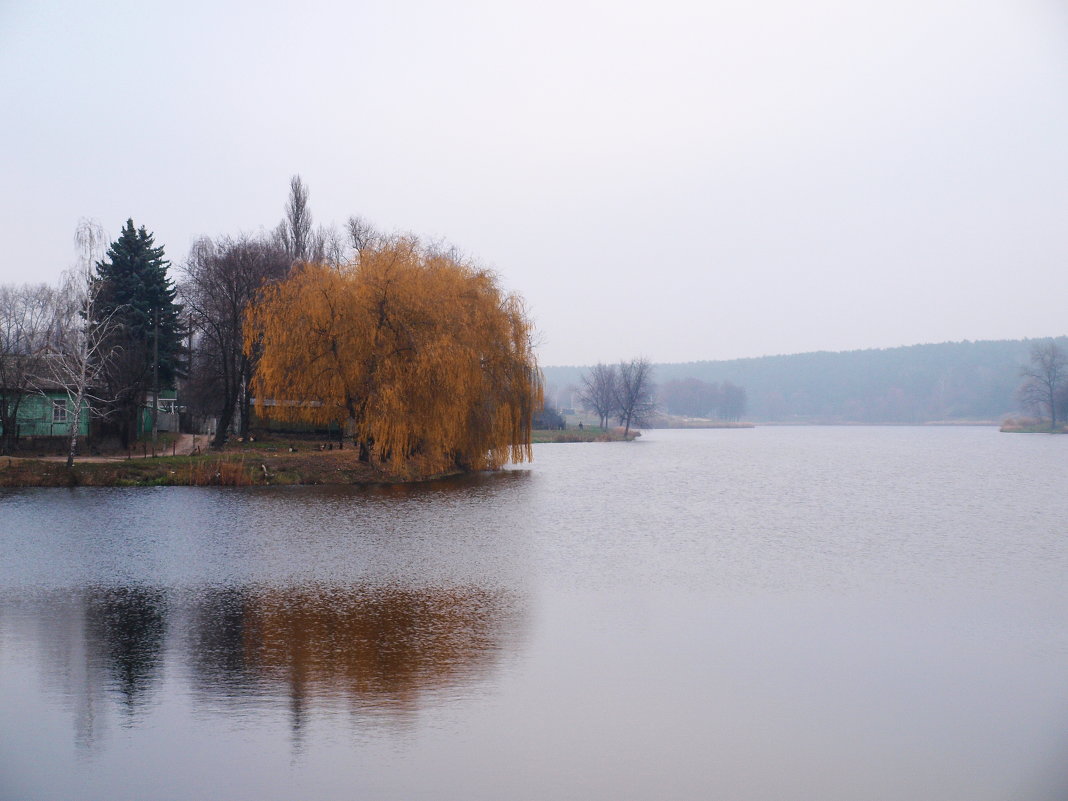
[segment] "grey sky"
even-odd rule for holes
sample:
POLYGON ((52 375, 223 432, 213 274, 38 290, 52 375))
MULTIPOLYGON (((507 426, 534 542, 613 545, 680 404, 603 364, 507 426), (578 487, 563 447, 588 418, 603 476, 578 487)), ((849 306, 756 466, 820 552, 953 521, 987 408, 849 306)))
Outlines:
POLYGON ((304 176, 316 222, 341 222, 356 212, 382 228, 442 237, 499 271, 506 286, 523 294, 538 324, 544 364, 587 363, 644 354, 658 362, 954 340, 1051 336, 1068 332, 1068 15, 1058 0, 739 0, 735 2, 464 2, 32 3, 0 0, 1 224, 6 246, 0 282, 52 280, 73 261, 72 234, 79 217, 95 217, 113 237, 128 216, 152 230, 174 263, 182 262, 196 236, 257 231, 281 219, 290 175, 304 176))

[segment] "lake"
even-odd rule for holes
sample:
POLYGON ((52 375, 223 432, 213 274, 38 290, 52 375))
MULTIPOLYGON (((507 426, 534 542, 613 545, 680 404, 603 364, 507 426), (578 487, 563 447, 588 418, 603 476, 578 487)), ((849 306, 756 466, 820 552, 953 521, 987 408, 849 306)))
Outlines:
POLYGON ((0 799, 581 799, 1046 800, 1068 797, 1068 437, 1000 434, 991 428, 761 428, 750 430, 650 431, 634 443, 536 445, 534 464, 423 486, 0 490, 0 799))

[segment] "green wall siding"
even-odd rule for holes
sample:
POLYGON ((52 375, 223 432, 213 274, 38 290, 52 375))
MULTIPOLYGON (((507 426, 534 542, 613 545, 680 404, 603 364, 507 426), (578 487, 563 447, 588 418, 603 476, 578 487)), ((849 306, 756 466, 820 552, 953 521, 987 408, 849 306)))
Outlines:
MULTIPOLYGON (((20 437, 53 436, 70 436, 74 416, 70 401, 64 393, 49 393, 45 396, 29 395, 24 397, 19 408, 17 420, 20 437), (62 402, 65 413, 56 414, 57 402, 62 402)), ((88 435, 89 421, 89 406, 85 401, 79 425, 79 435, 88 435)))

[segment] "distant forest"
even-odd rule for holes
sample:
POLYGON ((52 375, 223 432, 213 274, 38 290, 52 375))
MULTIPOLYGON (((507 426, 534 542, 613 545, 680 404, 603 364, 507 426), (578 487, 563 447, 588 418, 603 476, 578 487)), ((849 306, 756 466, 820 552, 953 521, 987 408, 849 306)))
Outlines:
MULTIPOLYGON (((742 359, 654 365, 654 380, 659 383, 688 379, 720 384, 728 382, 746 390, 746 419, 760 422, 867 423, 919 423, 945 421, 999 421, 1008 415, 1026 411, 1017 399, 1022 367, 1028 363, 1032 345, 1040 340, 1002 340, 932 344, 842 352, 818 352, 742 359)), ((563 409, 572 405, 572 393, 586 367, 544 367, 548 397, 563 409)), ((1068 348, 1068 336, 1055 339, 1062 348, 1068 348)))

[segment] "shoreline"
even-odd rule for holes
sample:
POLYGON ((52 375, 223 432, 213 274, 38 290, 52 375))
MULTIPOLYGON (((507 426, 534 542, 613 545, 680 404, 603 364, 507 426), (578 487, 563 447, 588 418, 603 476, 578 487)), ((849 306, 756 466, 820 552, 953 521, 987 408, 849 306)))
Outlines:
POLYGON ((298 443, 272 441, 268 443, 229 445, 220 450, 182 455, 91 457, 76 460, 72 469, 68 470, 64 459, 34 456, 20 457, 0 457, 0 487, 66 487, 83 486, 108 487, 198 486, 383 485, 431 481, 464 473, 460 471, 422 476, 401 475, 384 471, 358 460, 353 449, 319 448, 326 443, 302 441, 298 443))
POLYGON ((632 441, 641 436, 641 431, 633 428, 625 437, 621 428, 605 430, 595 426, 588 426, 581 429, 571 427, 564 429, 536 429, 531 432, 531 444, 557 444, 587 442, 613 442, 632 441))
MULTIPOLYGON (((425 475, 390 473, 358 460, 352 447, 338 448, 336 442, 319 439, 277 438, 269 435, 246 442, 232 442, 218 450, 196 448, 189 442, 185 450, 169 456, 172 445, 167 442, 156 456, 146 455, 143 443, 139 443, 140 454, 87 455, 76 459, 72 469, 67 470, 65 457, 39 454, 0 456, 0 488, 51 487, 258 486, 312 486, 319 485, 366 486, 420 483, 465 475, 469 472, 461 470, 425 475)), ((579 442, 606 442, 631 441, 642 434, 634 429, 625 439, 621 430, 604 431, 593 427, 582 430, 536 430, 532 432, 532 444, 579 442)))

